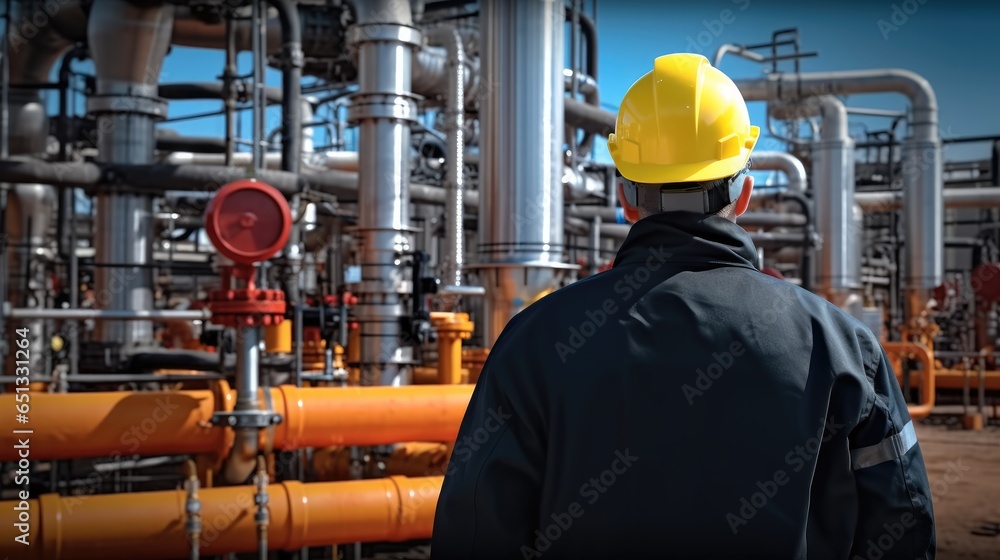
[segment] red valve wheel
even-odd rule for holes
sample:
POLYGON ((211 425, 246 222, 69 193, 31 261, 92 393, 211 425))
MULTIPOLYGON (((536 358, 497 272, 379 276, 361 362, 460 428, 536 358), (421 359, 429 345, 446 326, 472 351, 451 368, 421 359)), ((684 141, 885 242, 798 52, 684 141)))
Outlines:
POLYGON ((220 254, 240 264, 251 264, 268 259, 284 247, 289 237, 292 223, 289 206, 283 195, 272 186, 252 179, 245 179, 228 183, 218 190, 206 208, 205 217, 206 233, 220 254))

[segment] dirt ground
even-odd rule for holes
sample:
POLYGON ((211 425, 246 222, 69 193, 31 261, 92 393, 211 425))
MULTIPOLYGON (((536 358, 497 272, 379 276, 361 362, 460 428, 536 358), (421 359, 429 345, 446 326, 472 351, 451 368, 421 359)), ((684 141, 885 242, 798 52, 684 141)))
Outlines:
POLYGON ((916 430, 927 468, 931 486, 937 531, 938 558, 942 560, 963 559, 977 559, 1000 560, 1000 426, 995 418, 983 431, 963 431, 957 416, 945 417, 933 417, 918 424, 916 430))

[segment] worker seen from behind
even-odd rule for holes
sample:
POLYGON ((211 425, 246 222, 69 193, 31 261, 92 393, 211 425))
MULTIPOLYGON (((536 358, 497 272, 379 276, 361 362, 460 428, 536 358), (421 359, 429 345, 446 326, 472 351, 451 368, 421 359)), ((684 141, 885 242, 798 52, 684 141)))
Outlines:
POLYGON ((431 554, 437 560, 464 558, 640 558, 895 559, 934 558, 935 546, 932 506, 924 464, 901 390, 877 338, 860 322, 813 293, 758 271, 752 239, 735 221, 748 207, 754 180, 747 172, 760 129, 750 125, 746 104, 734 83, 699 54, 664 55, 625 93, 608 146, 620 176, 619 197, 632 226, 610 270, 557 290, 515 316, 498 339, 484 367, 462 425, 437 505, 431 554))

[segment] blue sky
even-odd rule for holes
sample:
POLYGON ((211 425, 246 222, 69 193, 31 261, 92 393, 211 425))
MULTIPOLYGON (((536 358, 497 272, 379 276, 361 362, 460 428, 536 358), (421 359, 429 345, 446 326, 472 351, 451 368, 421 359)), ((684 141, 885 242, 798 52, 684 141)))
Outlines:
MULTIPOLYGON (((632 82, 651 68, 654 57, 667 53, 700 51, 710 58, 718 46, 724 43, 752 44, 768 41, 774 29, 798 27, 802 51, 818 51, 820 56, 802 60, 803 72, 879 68, 901 68, 916 72, 931 81, 938 98, 942 137, 1000 134, 1000 113, 997 109, 1000 86, 996 48, 996 31, 1000 26, 1000 2, 960 2, 940 0, 868 1, 711 0, 689 1, 597 0, 597 22, 599 45, 599 81, 602 105, 613 111, 632 82)), ((225 61, 220 51, 175 47, 164 64, 161 83, 216 80, 225 61)), ((221 136, 224 130, 222 116, 161 125, 188 135, 221 136)), ((847 106, 902 110, 908 105, 904 97, 893 94, 851 96, 847 106)), ((728 54, 719 67, 735 79, 763 76, 763 66, 728 54)), ((947 159, 977 159, 989 156, 988 144, 947 147, 947 159)), ((218 109, 220 102, 175 102, 170 108, 170 118, 218 109)), ((862 139, 867 130, 885 129, 889 119, 852 117, 851 133, 862 139)), ((753 123, 764 125, 764 103, 749 104, 753 123)), ((598 143, 596 154, 601 161, 610 161, 602 141, 598 143)), ((268 83, 280 85, 280 73, 269 68, 268 83)), ((248 55, 240 56, 240 72, 250 71, 248 55)), ((249 135, 249 116, 247 112, 243 137, 249 135)), ((269 122, 276 124, 277 110, 272 108, 269 122)), ((590 11, 594 0, 585 0, 586 9, 590 11)), ((792 65, 786 62, 779 69, 790 70, 792 65)), ((764 141, 761 146, 775 147, 775 143, 764 141)), ((321 132, 317 143, 324 143, 321 132)))
MULTIPOLYGON (((700 49, 709 59, 723 43, 751 44, 768 42, 774 30, 798 27, 801 50, 819 52, 819 56, 801 60, 802 72, 887 68, 911 69, 932 82, 940 109, 939 121, 942 137, 1000 134, 1000 111, 996 32, 1000 24, 1000 2, 962 2, 939 0, 848 1, 706 0, 695 2, 620 0, 598 0, 599 78, 602 101, 615 108, 633 81, 652 68, 652 60, 662 54, 700 49), (728 24, 721 24, 723 11, 729 9, 728 24)), ((872 94, 847 97, 847 106, 899 110, 906 110, 907 99, 897 94, 872 94)), ((735 79, 761 77, 763 65, 728 54, 719 68, 735 79)), ((946 159, 976 159, 989 157, 989 144, 946 147, 946 159)), ((851 130, 853 136, 863 138, 866 130, 884 130, 891 122, 884 118, 862 118, 851 115, 851 130)), ((749 104, 753 124, 763 124, 765 103, 749 104)), ((791 63, 783 62, 778 70, 791 71, 791 63)))

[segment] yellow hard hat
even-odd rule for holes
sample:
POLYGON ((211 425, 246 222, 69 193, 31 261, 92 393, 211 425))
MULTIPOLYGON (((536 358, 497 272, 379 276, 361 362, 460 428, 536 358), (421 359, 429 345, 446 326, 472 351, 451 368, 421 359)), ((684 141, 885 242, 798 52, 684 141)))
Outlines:
POLYGON ((622 177, 634 182, 655 184, 709 181, 729 177, 745 168, 759 135, 759 127, 751 126, 745 102, 739 90, 730 78, 714 67, 701 55, 681 53, 662 56, 655 59, 653 70, 636 81, 625 94, 619 109, 615 131, 608 137, 608 147, 613 160, 622 177))

